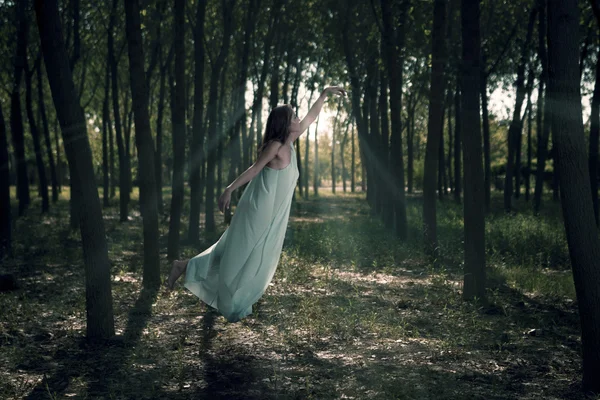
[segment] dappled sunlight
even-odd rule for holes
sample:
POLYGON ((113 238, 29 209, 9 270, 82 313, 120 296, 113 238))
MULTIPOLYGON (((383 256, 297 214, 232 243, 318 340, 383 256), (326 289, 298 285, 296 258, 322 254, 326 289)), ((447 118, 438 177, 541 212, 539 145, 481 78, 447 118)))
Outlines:
MULTIPOLYGON (((85 345, 85 299, 82 256, 77 233, 57 233, 66 222, 49 217, 54 223, 42 225, 23 242, 17 242, 18 260, 6 266, 12 271, 19 271, 22 301, 16 302, 13 293, 0 294, 0 307, 7 312, 0 326, 0 362, 17 368, 0 370, 2 388, 33 398, 46 398, 46 385, 62 397, 169 398, 292 398, 288 394, 322 399, 463 398, 465 393, 476 398, 495 392, 499 398, 531 398, 548 393, 564 393, 562 397, 579 398, 564 387, 576 381, 580 369, 578 319, 573 301, 560 296, 548 303, 544 290, 557 290, 548 282, 568 282, 569 274, 564 270, 548 267, 535 274, 509 266, 510 253, 492 257, 488 306, 462 302, 462 273, 450 263, 435 271, 422 256, 419 239, 401 243, 367 212, 363 195, 340 195, 300 201, 290 220, 289 234, 273 281, 248 317, 232 325, 178 284, 172 293, 142 294, 141 220, 119 224, 117 207, 105 211, 107 226, 117 340, 103 347, 85 345), (529 279, 532 291, 521 285, 529 279), (61 248, 60 255, 47 249, 61 248)), ((447 261, 458 259, 461 249, 454 249, 455 217, 440 216, 440 233, 447 261)), ((536 243, 559 240, 524 221, 518 228, 519 236, 538 231, 536 243)), ((164 253, 160 253, 163 277, 170 268, 164 253)), ((35 218, 20 220, 19 229, 28 230, 35 218)), ((199 250, 183 246, 182 256, 194 256, 199 250)), ((502 238, 502 232, 489 242, 502 238)))

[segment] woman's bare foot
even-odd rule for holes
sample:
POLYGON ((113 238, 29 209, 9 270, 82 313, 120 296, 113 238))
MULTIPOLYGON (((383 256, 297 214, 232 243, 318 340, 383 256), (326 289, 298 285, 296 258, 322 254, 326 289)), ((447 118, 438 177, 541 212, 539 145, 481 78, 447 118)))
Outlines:
POLYGON ((169 275, 166 286, 168 291, 172 290, 175 284, 178 279, 185 271, 187 267, 188 260, 179 261, 181 260, 175 260, 172 264, 172 268, 169 275))

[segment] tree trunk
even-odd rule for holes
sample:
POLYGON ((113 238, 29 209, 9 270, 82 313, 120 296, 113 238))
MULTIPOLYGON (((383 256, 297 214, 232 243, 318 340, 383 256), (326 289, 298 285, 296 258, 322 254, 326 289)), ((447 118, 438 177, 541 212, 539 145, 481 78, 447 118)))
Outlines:
POLYGON ((600 227, 598 189, 598 168, 599 146, 600 122, 600 52, 597 57, 596 68, 596 75, 591 107, 591 121, 589 145, 589 168, 592 197, 596 225, 600 227))
POLYGON ((12 210, 10 196, 10 178, 9 163, 8 144, 4 116, 0 104, 0 209, 4 211, 0 213, 0 260, 3 260, 5 256, 10 256, 12 252, 12 242, 11 238, 12 228, 12 218, 11 214, 12 210))
POLYGON ((354 123, 351 132, 351 192, 355 194, 355 126, 354 123))
POLYGON ((433 17, 432 48, 432 66, 429 103, 428 128, 423 183, 423 212, 425 245, 426 251, 435 261, 438 250, 437 236, 435 178, 437 171, 441 172, 438 164, 443 165, 443 160, 439 160, 440 153, 444 151, 442 138, 444 109, 444 80, 443 71, 447 61, 444 36, 446 15, 446 2, 442 0, 436 0, 434 4, 433 17))
MULTIPOLYGON (((402 106, 403 57, 398 55, 397 49, 403 50, 404 44, 404 23, 407 13, 408 1, 402 2, 400 13, 400 20, 397 25, 398 31, 394 32, 392 17, 391 6, 387 1, 381 0, 383 20, 383 33, 386 46, 385 63, 390 83, 391 129, 391 158, 396 184, 392 186, 395 211, 395 227, 397 236, 402 240, 406 239, 408 232, 405 193, 404 165, 403 156, 401 116, 402 106)), ((361 128, 359 123, 358 129, 360 134, 361 128)))
MULTIPOLYGON (((488 106, 487 83, 487 73, 482 70, 481 87, 481 98, 482 116, 483 140, 484 162, 484 200, 485 202, 484 207, 486 213, 489 213, 491 208, 491 166, 490 143, 490 134, 489 117, 488 106)), ((482 66, 486 65, 485 57, 482 60, 482 66)))
POLYGON ((85 119, 73 81, 63 40, 56 0, 35 0, 35 9, 46 69, 58 118, 61 126, 65 148, 71 171, 76 172, 71 178, 78 181, 77 187, 80 191, 82 202, 87 206, 78 213, 83 250, 85 270, 86 291, 87 339, 104 339, 115 335, 111 290, 110 265, 101 206, 96 187, 90 146, 86 130, 85 119))
MULTIPOLYGON (((531 179, 532 157, 532 120, 533 122, 532 113, 532 104, 531 97, 533 86, 532 84, 528 91, 528 95, 527 116, 528 120, 527 127, 528 125, 527 134, 527 161, 525 185, 525 194, 526 202, 530 200, 531 179)), ((530 79, 533 84, 533 72, 534 71, 530 70, 530 79)))
POLYGON ((188 233, 188 239, 190 243, 195 244, 199 241, 200 205, 202 202, 202 187, 200 169, 205 159, 203 144, 204 144, 203 118, 204 99, 203 101, 204 85, 204 63, 205 51, 203 42, 204 32, 205 17, 207 1, 198 1, 196 13, 196 28, 194 34, 195 73, 194 94, 193 130, 192 137, 190 162, 190 176, 189 180, 190 192, 190 209, 188 233))
POLYGON ((600 382, 597 378, 600 367, 600 315, 597 311, 600 307, 600 242, 598 238, 598 231, 593 218, 593 204, 590 197, 589 172, 586 163, 585 145, 582 114, 578 64, 579 42, 579 9, 577 0, 550 0, 548 10, 548 48, 549 70, 549 92, 546 100, 552 103, 552 114, 551 118, 553 141, 558 153, 558 177, 560 181, 560 195, 566 234, 571 261, 577 298, 582 331, 583 391, 600 392, 600 382))
POLYGON ((457 81, 456 90, 454 98, 455 104, 455 125, 454 156, 454 172, 455 182, 454 199, 457 204, 461 204, 461 196, 463 183, 463 179, 461 163, 462 133, 461 102, 462 104, 460 89, 461 91, 460 76, 457 76, 457 81))
POLYGON ((484 185, 479 101, 480 91, 480 55, 479 0, 462 0, 461 6, 462 46, 463 59, 462 78, 462 107, 464 130, 463 146, 464 172, 465 183, 464 208, 464 250, 465 256, 463 297, 468 300, 474 299, 485 300, 485 231, 484 208, 484 185))
POLYGON ((11 105, 10 122, 15 160, 16 158, 17 178, 18 216, 22 216, 30 204, 29 184, 25 154, 24 132, 22 116, 20 91, 21 81, 25 63, 27 43, 27 21, 25 13, 27 5, 27 1, 20 1, 16 7, 17 13, 17 28, 16 53, 14 62, 13 85, 11 96, 11 105))
POLYGON ((313 183, 313 187, 314 195, 318 197, 319 179, 319 170, 318 147, 318 126, 320 121, 320 117, 317 117, 315 128, 314 145, 314 162, 313 183))
POLYGON ((109 197, 110 199, 109 188, 110 184, 109 177, 108 142, 108 127, 110 123, 109 120, 109 100, 110 92, 109 94, 110 80, 110 65, 109 56, 107 53, 107 62, 105 76, 105 87, 102 114, 102 155, 103 185, 103 207, 109 207, 109 197))
POLYGON ((447 163, 446 167, 448 171, 448 176, 450 189, 451 193, 454 193, 455 184, 454 181, 452 163, 453 144, 452 117, 452 105, 453 99, 452 92, 450 88, 448 88, 447 92, 448 116, 448 156, 446 162, 447 163))
POLYGON ((147 289, 157 289, 161 284, 160 274, 158 233, 158 219, 156 197, 156 187, 154 171, 154 149, 150 126, 146 76, 144 68, 144 58, 139 5, 137 0, 127 0, 125 4, 126 16, 126 32, 128 43, 129 62, 132 102, 134 113, 136 134, 135 139, 138 155, 138 177, 140 196, 140 210, 143 221, 144 255, 143 285, 147 289))
POLYGON ((184 0, 175 0, 174 5, 174 29, 173 44, 175 59, 175 92, 173 98, 175 103, 173 109, 172 121, 173 129, 172 137, 173 155, 172 196, 171 201, 169 227, 167 257, 170 261, 179 257, 179 243, 180 237, 181 215, 184 198, 184 165, 186 136, 185 115, 185 89, 186 85, 185 80, 185 59, 184 36, 185 21, 184 14, 184 0))
POLYGON ((546 4, 547 0, 538 0, 538 6, 539 12, 538 19, 539 23, 538 30, 538 50, 542 71, 540 79, 540 85, 538 93, 538 102, 537 113, 543 112, 543 121, 540 113, 538 116, 537 133, 538 137, 537 144, 537 151, 536 182, 534 194, 534 214, 538 214, 540 210, 544 186, 544 177, 545 165, 548 154, 548 143, 550 132, 550 115, 552 111, 550 107, 550 103, 544 100, 542 95, 544 86, 547 86, 548 80, 548 59, 546 47, 546 37, 547 33, 546 22, 546 4))
MULTIPOLYGON (((389 156, 390 152, 389 141, 389 122, 388 113, 389 109, 388 96, 388 82, 385 70, 380 70, 380 77, 379 113, 381 121, 381 136, 379 157, 383 170, 387 172, 389 176, 393 176, 390 169, 390 163, 389 156)), ((384 225, 389 229, 393 229, 393 212, 392 193, 387 182, 383 182, 381 191, 382 201, 382 214, 384 225)), ((381 55, 385 52, 384 44, 382 43, 381 55)), ((347 136, 345 133, 344 138, 344 145, 347 136)), ((342 163, 343 161, 343 147, 342 149, 342 163)), ((345 192, 345 180, 343 177, 344 185, 345 192)), ((342 171, 342 177, 344 176, 342 171)))
POLYGON ((127 176, 125 154, 125 147, 123 142, 121 116, 119 105, 118 70, 118 62, 116 56, 114 46, 113 31, 116 17, 118 0, 113 0, 111 13, 109 21, 108 36, 108 42, 111 65, 113 112, 114 123, 117 145, 117 149, 119 164, 119 186, 120 222, 124 222, 128 220, 128 208, 130 196, 127 184, 127 176))
POLYGON ((229 50, 230 39, 232 30, 232 14, 235 0, 231 0, 223 3, 223 7, 224 29, 222 45, 218 56, 213 66, 211 77, 209 94, 208 115, 209 124, 208 127, 208 138, 207 149, 208 153, 207 168, 206 204, 205 208, 206 212, 206 217, 205 228, 207 232, 214 233, 216 229, 214 215, 215 193, 215 170, 216 164, 215 149, 218 145, 217 140, 217 111, 218 89, 219 78, 229 50))
POLYGON ((52 202, 54 203, 58 201, 58 183, 50 136, 47 117, 45 108, 45 104, 43 90, 43 82, 41 68, 41 62, 37 65, 38 87, 38 106, 41 117, 46 149, 47 156, 50 166, 52 190, 52 202))
POLYGON ((45 170, 40 141, 40 136, 33 109, 32 78, 35 71, 35 66, 30 71, 27 65, 27 60, 25 60, 25 72, 26 94, 26 108, 31 134, 33 141, 37 168, 39 193, 42 198, 42 213, 47 213, 49 209, 49 202, 48 187, 45 170))
POLYGON ((519 179, 520 171, 515 171, 515 166, 519 167, 516 161, 520 159, 520 146, 523 121, 521 115, 522 105, 526 94, 525 81, 525 65, 527 61, 529 46, 533 32, 533 28, 538 8, 534 7, 530 14, 527 30, 526 38, 522 48, 520 61, 517 72, 516 89, 516 98, 512 121, 508 133, 508 155, 504 188, 504 210, 509 213, 512 209, 513 183, 513 177, 517 180, 519 179))

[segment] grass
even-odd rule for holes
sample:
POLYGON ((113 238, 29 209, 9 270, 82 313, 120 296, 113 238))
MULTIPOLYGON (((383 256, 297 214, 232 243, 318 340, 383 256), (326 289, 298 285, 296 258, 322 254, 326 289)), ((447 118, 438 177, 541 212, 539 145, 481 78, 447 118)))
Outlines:
MULTIPOLYGON (((420 198, 408 196, 409 238, 405 243, 394 237, 370 212, 362 194, 332 194, 320 189, 320 196, 294 202, 284 248, 274 280, 249 317, 236 324, 229 324, 179 285, 173 294, 143 292, 141 284, 142 237, 136 190, 132 195, 131 221, 118 223, 118 198, 104 212, 112 271, 112 286, 117 338, 102 347, 85 342, 85 290, 79 234, 68 229, 68 203, 64 194, 48 215, 38 215, 39 200, 35 198, 29 213, 15 222, 14 259, 4 261, 4 269, 18 275, 21 289, 0 294, 0 398, 75 398, 353 399, 593 399, 580 392, 581 365, 579 324, 566 244, 557 205, 548 202, 542 217, 529 216, 523 203, 517 214, 491 213, 485 226, 488 269, 487 306, 461 301, 462 226, 461 207, 447 200, 438 209, 439 239, 442 257, 441 269, 433 269, 422 253, 420 198)), ((168 216, 162 216, 160 229, 162 274, 167 274, 166 247, 168 216)), ((192 256, 212 244, 213 238, 203 237, 200 248, 182 247, 183 256, 192 256)), ((187 203, 182 218, 182 227, 187 228, 187 203)), ((225 228, 220 213, 216 218, 221 233, 225 228)))

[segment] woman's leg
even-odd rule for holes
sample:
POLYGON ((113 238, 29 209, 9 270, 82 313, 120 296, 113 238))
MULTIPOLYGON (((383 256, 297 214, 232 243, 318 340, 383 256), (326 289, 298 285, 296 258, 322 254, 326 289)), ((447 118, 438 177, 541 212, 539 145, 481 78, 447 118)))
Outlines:
POLYGON ((173 261, 171 270, 167 282, 167 289, 172 290, 175 284, 179 277, 185 273, 189 259, 184 260, 177 260, 173 261))

